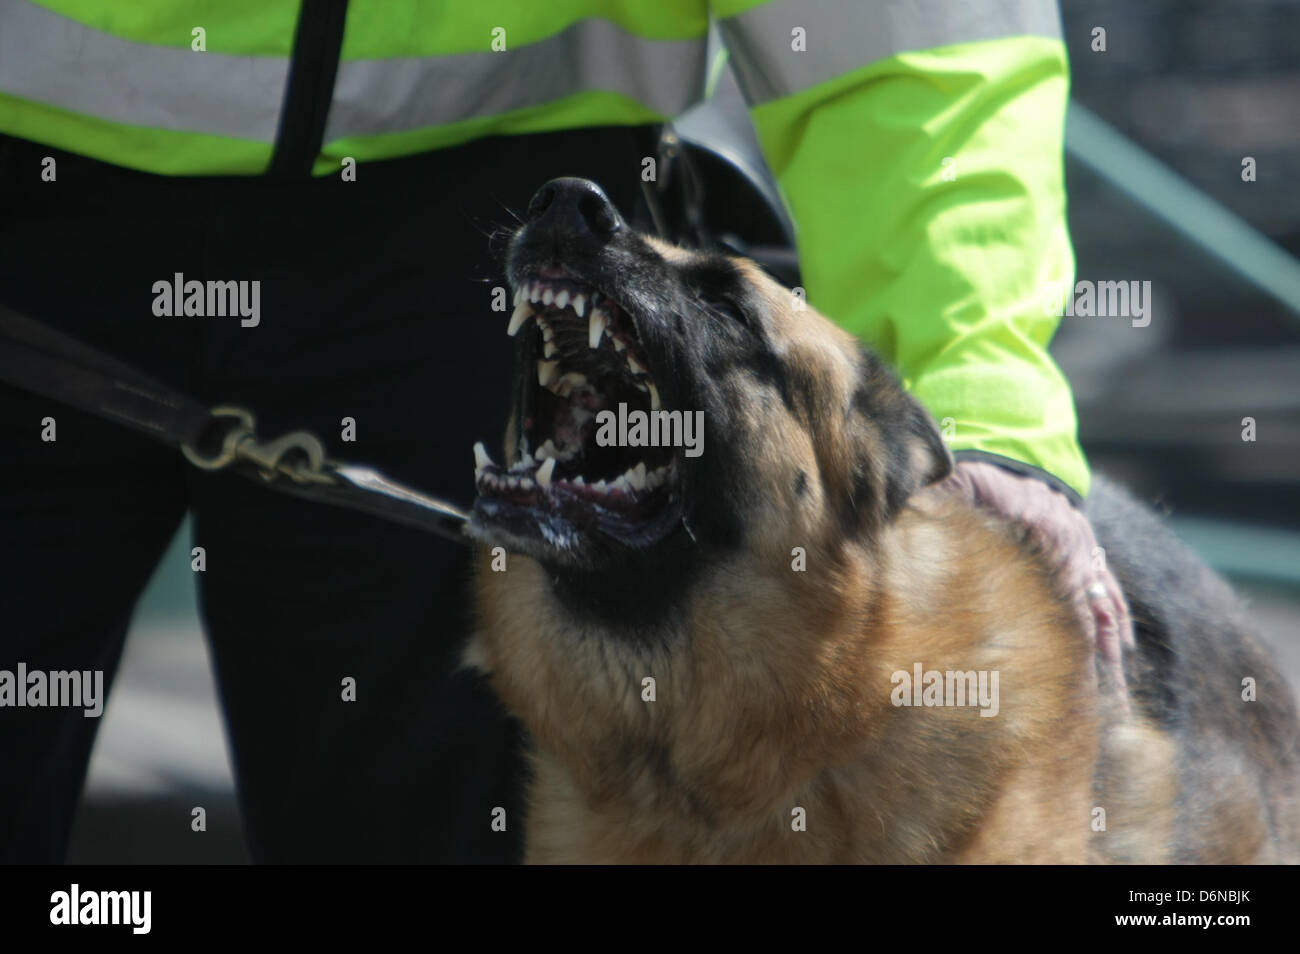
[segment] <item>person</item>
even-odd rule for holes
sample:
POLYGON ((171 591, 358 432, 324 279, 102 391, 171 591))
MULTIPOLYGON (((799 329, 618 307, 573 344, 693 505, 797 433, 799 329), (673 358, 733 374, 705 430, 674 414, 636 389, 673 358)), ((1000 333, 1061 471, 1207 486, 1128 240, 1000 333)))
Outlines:
MULTIPOLYGON (((509 343, 489 303, 501 277, 499 231, 540 183, 565 174, 599 181, 621 209, 634 205, 657 124, 697 101, 706 86, 708 17, 716 16, 764 150, 795 219, 808 299, 891 359, 937 419, 960 461, 950 488, 1022 521, 1055 557, 1112 669, 1127 625, 1123 600, 1076 505, 1089 488, 1068 385, 1045 351, 1056 321, 1039 307, 1043 285, 1069 279, 1073 265, 1065 218, 1061 143, 1069 73, 1054 0, 819 5, 792 0, 579 2, 543 12, 524 0, 458 6, 339 0, 206 9, 166 0, 106 8, 89 0, 4 0, 0 15, 0 299, 205 401, 255 408, 263 434, 305 427, 324 438, 330 455, 363 461, 416 488, 463 500, 471 474, 468 449, 505 420, 509 343), (154 314, 154 286, 174 278, 260 283, 259 320, 154 314)), ((205 563, 194 575, 231 743, 245 834, 255 861, 516 861, 521 846, 520 733, 478 679, 457 666, 466 626, 466 553, 437 537, 189 468, 180 456, 114 426, 6 386, 0 388, 0 424, 6 455, 0 486, 6 580, 0 661, 45 670, 102 669, 111 682, 133 606, 188 508, 205 563), (56 420, 57 440, 41 440, 46 417, 56 420)), ((74 710, 0 710, 0 861, 57 861, 63 857, 97 722, 74 710)))

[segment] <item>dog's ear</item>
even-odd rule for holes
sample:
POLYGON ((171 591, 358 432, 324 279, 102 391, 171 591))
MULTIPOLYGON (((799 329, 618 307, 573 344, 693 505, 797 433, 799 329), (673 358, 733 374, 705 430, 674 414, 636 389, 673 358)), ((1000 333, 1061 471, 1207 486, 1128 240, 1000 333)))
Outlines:
POLYGON ((952 472, 953 459, 933 419, 919 401, 905 391, 894 374, 878 356, 863 350, 858 385, 853 397, 851 429, 855 432, 853 485, 856 510, 866 507, 876 522, 888 522, 915 492, 946 477, 952 472))

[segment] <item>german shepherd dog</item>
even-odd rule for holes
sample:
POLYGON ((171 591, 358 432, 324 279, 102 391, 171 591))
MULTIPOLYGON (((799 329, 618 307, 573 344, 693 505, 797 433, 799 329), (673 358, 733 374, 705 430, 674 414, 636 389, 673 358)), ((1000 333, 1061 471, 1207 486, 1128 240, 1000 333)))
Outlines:
POLYGON ((952 459, 932 421, 878 358, 748 261, 674 247, 630 229, 594 183, 555 179, 537 193, 508 253, 519 375, 500 466, 480 443, 471 532, 483 546, 476 587, 479 625, 466 654, 529 730, 532 768, 525 830, 528 862, 1068 862, 1297 862, 1300 850, 1296 711, 1288 687, 1248 629, 1227 587, 1135 501, 1098 479, 1086 511, 1132 606, 1138 647, 1125 661, 1131 706, 1094 674, 1095 655, 1064 595, 1021 529, 931 486, 950 472, 952 459))

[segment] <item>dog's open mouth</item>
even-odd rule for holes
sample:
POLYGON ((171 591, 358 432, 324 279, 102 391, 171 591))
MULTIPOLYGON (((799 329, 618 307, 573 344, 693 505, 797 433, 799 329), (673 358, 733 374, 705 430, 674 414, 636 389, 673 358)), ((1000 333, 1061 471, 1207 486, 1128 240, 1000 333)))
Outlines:
POLYGON ((506 468, 495 463, 482 443, 474 445, 478 498, 475 516, 519 536, 542 539, 552 547, 575 549, 596 530, 634 548, 648 546, 663 536, 675 521, 680 466, 675 449, 668 446, 630 446, 620 422, 663 409, 662 398, 632 318, 614 298, 567 275, 553 272, 523 279, 517 285, 508 333, 520 338, 515 414, 514 458, 506 468))

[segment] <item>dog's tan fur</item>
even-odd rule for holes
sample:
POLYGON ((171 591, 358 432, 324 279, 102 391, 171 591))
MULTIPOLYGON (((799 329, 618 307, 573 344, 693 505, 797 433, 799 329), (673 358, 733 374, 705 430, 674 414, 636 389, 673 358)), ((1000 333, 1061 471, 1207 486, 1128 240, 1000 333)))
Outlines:
MULTIPOLYGON (((1112 772, 1125 780, 1106 803, 1115 859, 1164 860, 1175 799, 1172 742, 1138 716, 1125 716, 1092 688, 1093 651, 1051 579, 1014 529, 933 487, 920 492, 890 521, 849 536, 829 502, 848 490, 850 459, 885 460, 869 450, 880 435, 845 423, 855 387, 855 341, 749 264, 747 279, 764 294, 783 365, 811 397, 793 410, 756 391, 742 412, 742 441, 751 448, 753 505, 761 517, 738 555, 709 565, 691 589, 688 619, 663 642, 629 643, 570 613, 553 592, 546 570, 531 558, 510 555, 507 571, 478 573, 479 628, 469 654, 531 734, 534 773, 526 822, 528 862, 1083 862, 1097 856, 1093 787, 1103 738, 1112 772), (900 708, 891 704, 891 674, 920 662, 926 670, 998 671, 1001 711, 986 719, 973 707, 900 708), (806 550, 807 572, 792 571, 793 547, 806 550), (800 471, 808 475, 807 494, 787 493, 800 471), (655 679, 655 701, 642 700, 645 677, 655 679), (795 830, 796 809, 803 809, 807 830, 795 830)), ((659 244, 665 259, 691 255, 659 244)))

